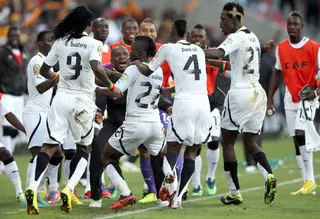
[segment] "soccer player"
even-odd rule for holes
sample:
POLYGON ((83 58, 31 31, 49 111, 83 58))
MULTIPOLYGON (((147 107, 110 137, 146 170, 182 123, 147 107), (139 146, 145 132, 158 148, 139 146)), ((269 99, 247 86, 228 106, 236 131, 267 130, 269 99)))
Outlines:
POLYGON ((204 52, 199 46, 186 42, 187 32, 187 22, 183 19, 176 19, 173 23, 170 35, 170 42, 176 42, 172 44, 164 44, 159 50, 157 54, 149 64, 145 64, 138 60, 135 63, 142 74, 149 76, 161 66, 164 61, 167 61, 173 73, 175 81, 175 100, 173 104, 171 122, 168 129, 167 136, 167 153, 163 162, 163 168, 165 176, 162 187, 159 192, 162 201, 169 199, 172 204, 172 208, 181 208, 182 196, 186 190, 195 168, 195 159, 197 151, 202 143, 206 143, 210 136, 210 107, 206 87, 206 68, 204 52), (180 152, 182 144, 187 145, 184 155, 184 162, 178 189, 176 191, 176 176, 174 169, 176 163, 177 157, 180 152))
MULTIPOLYGON (((152 76, 148 77, 141 74, 136 66, 133 65, 127 68, 115 85, 124 93, 128 89, 127 98, 127 103, 125 120, 123 123, 109 140, 108 144, 105 146, 102 159, 107 172, 107 174, 113 185, 117 187, 121 194, 119 200, 109 208, 112 210, 117 210, 127 205, 136 203, 136 199, 130 190, 122 175, 120 167, 117 161, 123 154, 134 156, 139 145, 143 144, 152 156, 158 156, 162 151, 165 145, 165 138, 160 120, 158 109, 158 105, 160 94, 160 90, 163 78, 162 68, 157 68, 152 76)), ((130 54, 130 60, 134 61, 138 59, 142 62, 148 63, 151 57, 156 54, 156 46, 152 39, 146 36, 137 36, 132 44, 132 50, 130 54)))
POLYGON ((93 34, 94 39, 101 41, 103 44, 102 59, 101 64, 106 64, 110 62, 111 58, 111 48, 106 43, 109 33, 109 25, 106 19, 102 18, 95 18, 97 19, 93 20, 91 27, 91 30, 93 34))
POLYGON ((237 163, 234 146, 236 140, 239 132, 243 134, 246 149, 253 155, 261 173, 263 174, 265 182, 265 188, 264 203, 269 204, 274 200, 276 192, 276 180, 273 174, 265 154, 257 144, 258 138, 265 115, 267 98, 265 92, 259 83, 260 47, 259 41, 255 34, 241 24, 244 14, 244 10, 242 6, 232 2, 230 2, 224 5, 220 18, 220 26, 224 35, 229 35, 225 41, 216 49, 210 49, 204 50, 207 58, 219 59, 229 54, 231 66, 231 86, 224 103, 224 108, 222 115, 221 129, 224 163, 224 167, 230 191, 226 196, 221 197, 221 202, 225 204, 241 204, 243 199, 239 191, 240 188, 237 173, 237 163))
MULTIPOLYGON (((219 148, 220 126, 221 121, 220 116, 220 111, 223 106, 224 93, 221 92, 221 89, 215 89, 216 84, 216 80, 219 73, 219 68, 208 65, 206 67, 207 83, 207 87, 208 95, 210 95, 214 98, 209 97, 211 110, 212 121, 211 138, 208 144, 208 148, 206 154, 208 170, 205 183, 207 195, 214 195, 216 192, 216 186, 215 173, 219 159, 220 152, 219 148)), ((202 188, 200 180, 201 172, 202 160, 200 155, 201 147, 197 154, 195 161, 195 170, 192 181, 193 190, 192 195, 195 196, 202 196, 202 188)), ((207 49, 209 47, 206 45, 207 39, 207 35, 206 31, 202 25, 198 24, 192 29, 190 37, 191 43, 195 44, 199 46, 203 49, 207 49)))
MULTIPOLYGON (((37 37, 37 43, 39 51, 36 55, 32 57, 27 67, 28 87, 29 99, 23 111, 22 117, 24 126, 26 130, 28 141, 28 148, 32 155, 32 159, 31 159, 27 169, 27 177, 26 188, 28 188, 32 173, 32 164, 35 157, 39 153, 44 140, 44 136, 46 125, 47 114, 49 109, 53 91, 53 86, 57 85, 58 80, 48 80, 40 75, 40 68, 54 41, 53 33, 49 30, 44 30, 39 33, 37 37)), ((58 187, 57 176, 58 168, 62 159, 61 153, 60 156, 56 156, 51 159, 45 174, 45 179, 48 177, 50 181, 50 191, 48 201, 54 204, 60 199, 60 195, 58 191, 58 187)), ((39 187, 38 199, 40 200, 40 204, 47 205, 40 193, 46 194, 44 190, 45 184, 44 179, 39 187)))
POLYGON ((122 30, 123 38, 119 41, 115 42, 111 44, 111 48, 114 48, 119 45, 125 46, 129 52, 130 54, 131 49, 131 45, 134 40, 134 38, 138 35, 139 31, 139 29, 138 24, 136 20, 132 18, 129 18, 122 23, 122 30))
POLYGON ((36 192, 40 182, 48 165, 49 161, 57 151, 61 151, 60 145, 66 138, 70 129, 77 145, 77 153, 73 158, 70 165, 70 174, 68 182, 66 186, 61 193, 62 204, 60 208, 68 213, 72 209, 71 198, 74 188, 80 179, 86 168, 88 156, 87 150, 87 146, 91 144, 93 136, 93 120, 95 116, 96 107, 94 100, 94 92, 96 88, 95 81, 95 76, 110 88, 118 98, 122 95, 121 91, 114 86, 105 73, 101 63, 102 43, 90 37, 83 35, 83 32, 91 23, 93 16, 92 12, 84 6, 79 6, 69 14, 55 27, 53 32, 56 40, 44 62, 40 70, 40 74, 46 78, 50 78, 55 81, 59 78, 59 74, 50 72, 50 68, 59 61, 60 70, 61 74, 58 88, 50 109, 47 120, 47 134, 40 152, 34 160, 35 175, 25 193, 27 201, 27 210, 28 214, 38 214, 39 210, 37 204, 36 192))
POLYGON ((272 75, 270 84, 267 109, 273 111, 273 97, 280 84, 282 74, 286 88, 284 100, 285 112, 289 133, 293 138, 296 154, 297 163, 301 173, 303 181, 303 185, 298 191, 290 193, 293 195, 309 195, 314 193, 316 188, 313 166, 313 153, 306 150, 306 132, 311 131, 305 128, 306 119, 313 122, 317 106, 319 91, 316 85, 316 78, 319 67, 320 60, 319 53, 319 44, 304 36, 302 32, 303 26, 303 18, 299 12, 294 11, 287 17, 287 30, 289 38, 279 43, 276 49, 276 59, 275 70, 272 75), (309 86, 312 88, 307 94, 304 100, 300 95, 305 86, 309 86))
MULTIPOLYGON (((4 169, 6 172, 6 174, 12 183, 14 187, 16 194, 16 200, 22 203, 25 203, 25 197, 22 189, 20 176, 17 164, 9 150, 0 142, 0 159, 4 164, 4 169)), ((1 117, 5 117, 8 122, 14 127, 23 132, 26 133, 25 129, 21 123, 14 114, 7 109, 2 100, 2 94, 0 91, 0 115, 1 117)))

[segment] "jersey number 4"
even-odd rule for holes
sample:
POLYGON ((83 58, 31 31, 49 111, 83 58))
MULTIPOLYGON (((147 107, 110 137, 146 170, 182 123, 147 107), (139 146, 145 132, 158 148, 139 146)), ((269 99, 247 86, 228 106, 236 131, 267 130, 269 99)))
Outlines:
POLYGON ((199 64, 198 60, 197 55, 193 55, 191 56, 190 56, 185 65, 183 69, 183 70, 189 74, 194 74, 195 78, 195 80, 200 80, 201 69, 199 69, 199 64), (192 63, 193 63, 193 65, 194 69, 189 69, 192 63))
POLYGON ((67 76, 66 79, 69 80, 76 80, 80 75, 80 73, 82 69, 81 61, 81 57, 79 53, 77 52, 72 52, 74 53, 70 53, 67 57, 67 61, 66 63, 70 69, 75 71, 75 74, 71 76, 67 76), (72 65, 72 59, 75 59, 75 65, 72 65))

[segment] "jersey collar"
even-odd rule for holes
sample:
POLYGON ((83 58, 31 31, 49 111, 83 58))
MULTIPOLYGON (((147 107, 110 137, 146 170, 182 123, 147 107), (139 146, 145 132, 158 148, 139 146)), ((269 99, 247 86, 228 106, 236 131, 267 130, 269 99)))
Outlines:
POLYGON ((243 26, 238 30, 237 29, 236 33, 240 31, 246 30, 248 29, 244 26, 243 26))
POLYGON ((180 40, 176 42, 179 43, 183 45, 192 45, 190 43, 185 40, 180 40))
POLYGON ((45 59, 45 56, 40 52, 38 52, 37 55, 41 57, 43 59, 45 59))

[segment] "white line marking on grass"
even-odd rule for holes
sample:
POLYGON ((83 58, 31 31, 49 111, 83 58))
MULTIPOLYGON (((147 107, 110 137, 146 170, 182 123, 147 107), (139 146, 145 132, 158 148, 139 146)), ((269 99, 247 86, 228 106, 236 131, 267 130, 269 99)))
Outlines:
MULTIPOLYGON (((148 208, 142 209, 116 214, 116 213, 112 215, 101 217, 96 217, 93 219, 107 219, 125 216, 141 213, 153 210, 160 209, 157 207, 152 207, 148 208)), ((184 203, 189 203, 201 201, 214 198, 218 198, 225 194, 220 194, 218 195, 212 196, 208 196, 200 198, 191 199, 183 202, 184 203)), ((292 180, 281 182, 277 184, 277 187, 293 184, 297 183, 302 181, 301 178, 297 178, 292 180)), ((255 187, 242 190, 241 191, 240 189, 241 193, 245 193, 254 191, 262 189, 264 189, 264 186, 259 186, 261 187, 255 187)), ((320 174, 314 176, 316 178, 320 177, 320 174)))

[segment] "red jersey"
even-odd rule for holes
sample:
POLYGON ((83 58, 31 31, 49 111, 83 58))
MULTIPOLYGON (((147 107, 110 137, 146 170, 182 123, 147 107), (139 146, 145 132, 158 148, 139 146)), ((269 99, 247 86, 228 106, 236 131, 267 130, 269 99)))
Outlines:
POLYGON ((111 59, 111 49, 106 43, 103 48, 102 59, 102 63, 103 65, 106 64, 110 63, 111 59))
POLYGON ((115 48, 115 47, 120 45, 126 47, 129 53, 131 52, 131 45, 126 44, 122 38, 120 41, 115 42, 111 44, 111 49, 115 48))
MULTIPOLYGON (((216 78, 217 78, 219 72, 219 68, 213 66, 207 65, 206 64, 207 81, 207 90, 209 95, 213 93, 214 93, 215 89, 216 78)), ((212 47, 208 47, 209 50, 212 47)), ((220 62, 223 59, 219 59, 220 62)), ((214 48, 213 46, 212 48, 214 48)))
POLYGON ((318 54, 319 48, 319 44, 311 40, 308 41, 305 45, 298 49, 294 48, 290 45, 289 39, 286 39, 278 44, 278 54, 281 66, 281 70, 283 75, 284 81, 288 89, 292 96, 292 101, 297 104, 300 100, 299 94, 302 88, 308 84, 314 89, 316 88, 316 77, 318 69, 317 64, 318 54))

